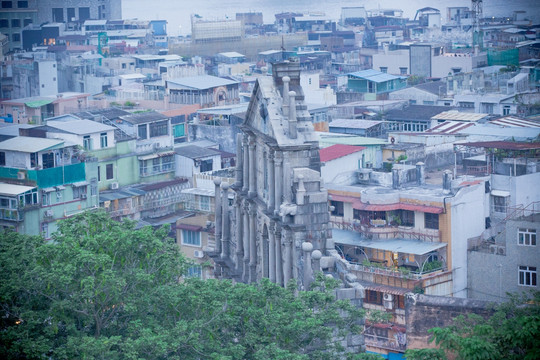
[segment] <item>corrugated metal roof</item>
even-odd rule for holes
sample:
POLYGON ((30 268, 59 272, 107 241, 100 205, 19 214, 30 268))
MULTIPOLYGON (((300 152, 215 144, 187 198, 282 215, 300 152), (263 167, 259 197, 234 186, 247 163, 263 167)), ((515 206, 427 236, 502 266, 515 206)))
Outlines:
POLYGON ((488 123, 494 124, 505 127, 536 127, 540 128, 540 123, 535 121, 529 120, 514 116, 507 116, 505 117, 500 118, 493 120, 492 120, 488 123))
POLYGON ((340 144, 336 144, 320 150, 320 160, 323 162, 331 161, 366 149, 366 147, 360 146, 346 145, 340 144))
POLYGON ((30 191, 36 187, 17 185, 14 184, 0 183, 0 195, 13 196, 14 196, 25 193, 25 192, 30 191))
POLYGON ((436 120, 449 120, 460 121, 475 122, 479 120, 483 119, 489 116, 489 114, 477 113, 468 113, 456 111, 446 111, 432 117, 431 119, 436 120))
POLYGON ((353 246, 370 248, 379 250, 395 252, 418 255, 424 255, 447 246, 446 243, 429 242, 407 239, 395 239, 373 240, 362 238, 361 233, 338 229, 332 229, 332 236, 335 243, 353 246))
POLYGON ((511 150, 533 150, 540 149, 540 142, 526 143, 521 142, 503 141, 490 141, 486 142, 475 142, 465 143, 459 144, 463 146, 491 148, 511 150))
POLYGON ((445 121, 445 122, 438 125, 433 128, 429 129, 425 131, 426 133, 447 134, 453 134, 457 133, 466 128, 474 125, 474 123, 464 122, 449 121, 445 121))
POLYGON ((213 149, 204 148, 197 146, 191 145, 180 147, 175 149, 176 154, 189 158, 194 159, 198 159, 206 157, 215 156, 221 154, 219 152, 213 149))
POLYGON ((5 150, 21 152, 30 153, 38 152, 56 148, 60 148, 64 146, 64 141, 55 139, 42 138, 19 136, 14 138, 13 138, 0 142, 0 149, 5 150))
POLYGON ((209 75, 200 75, 202 76, 188 77, 167 80, 168 88, 173 89, 184 89, 203 90, 221 86, 232 85, 237 84, 238 82, 227 79, 222 78, 209 75))

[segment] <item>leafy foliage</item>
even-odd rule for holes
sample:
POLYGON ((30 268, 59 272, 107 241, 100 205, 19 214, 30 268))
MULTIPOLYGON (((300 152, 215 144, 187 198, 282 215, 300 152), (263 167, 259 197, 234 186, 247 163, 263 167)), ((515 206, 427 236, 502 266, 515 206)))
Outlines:
POLYGON ((406 357, 410 360, 437 359, 446 360, 445 353, 452 354, 452 358, 460 360, 483 360, 522 359, 531 360, 540 358, 540 344, 538 340, 540 336, 540 292, 536 291, 530 297, 525 294, 519 295, 511 295, 511 300, 495 307, 493 315, 486 319, 476 314, 470 314, 466 317, 462 316, 455 318, 453 325, 443 328, 434 328, 428 331, 433 335, 432 340, 442 349, 407 350, 406 357))
POLYGON ((311 291, 298 292, 293 284, 284 289, 266 280, 257 285, 235 284, 229 281, 204 281, 182 277, 188 264, 182 257, 173 241, 167 237, 167 229, 154 230, 149 227, 137 230, 131 222, 116 223, 103 212, 81 214, 62 222, 51 243, 44 242, 41 238, 25 236, 10 231, 0 235, 0 357, 7 359, 74 359, 280 359, 333 359, 343 354, 340 340, 350 333, 359 333, 363 312, 346 301, 336 301, 332 291, 338 284, 319 273, 311 291))

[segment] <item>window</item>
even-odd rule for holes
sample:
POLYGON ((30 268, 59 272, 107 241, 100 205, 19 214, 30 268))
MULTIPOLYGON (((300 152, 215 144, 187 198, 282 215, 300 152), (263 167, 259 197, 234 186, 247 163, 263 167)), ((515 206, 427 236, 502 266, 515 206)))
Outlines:
POLYGON ((537 284, 537 276, 536 267, 524 266, 519 266, 519 285, 526 286, 536 286, 537 284))
POLYGON ((187 276, 190 277, 194 277, 201 278, 202 276, 202 267, 199 265, 194 265, 187 268, 187 276))
POLYGON ((394 295, 394 300, 396 307, 396 308, 401 309, 405 309, 405 296, 401 295, 394 295))
POLYGON ((98 166, 97 169, 97 180, 98 182, 102 180, 101 179, 100 166, 98 166))
POLYGON ((106 179, 109 180, 114 178, 113 169, 113 164, 107 164, 106 167, 106 179))
POLYGON ((331 211, 331 215, 336 216, 343 216, 344 214, 344 206, 343 202, 335 201, 331 201, 329 204, 335 208, 331 211))
POLYGON ((518 245, 529 246, 536 246, 536 229, 520 229, 522 228, 518 229, 518 245))
POLYGON ((509 115, 510 113, 510 106, 506 105, 503 108, 503 115, 509 115))
POLYGON ((161 168, 160 166, 161 162, 159 158, 155 158, 152 160, 153 168, 153 172, 155 173, 159 173, 161 168))
POLYGON ((75 8, 67 8, 67 20, 68 22, 73 21, 73 20, 75 17, 75 8))
POLYGON ((145 124, 143 124, 138 126, 138 135, 139 139, 147 139, 147 125, 145 124))
POLYGON ((502 213, 506 213, 507 211, 507 197, 501 196, 492 196, 493 200, 493 211, 495 212, 502 213))
POLYGON ((52 16, 53 22, 60 22, 60 23, 64 22, 63 8, 52 8, 52 16))
POLYGON ((82 21, 88 20, 90 17, 90 8, 88 7, 80 7, 79 10, 79 20, 82 21))
POLYGON ((89 135, 87 135, 83 137, 83 148, 86 150, 91 150, 92 146, 91 145, 91 139, 89 135))
POLYGON ((6 165, 6 161, 5 152, 0 152, 0 166, 4 166, 6 165))
POLYGON ((15 42, 20 42, 21 40, 20 34, 12 34, 12 41, 15 42))
POLYGON ((406 226, 414 226, 414 211, 405 210, 401 210, 400 218, 401 222, 401 225, 406 226))
POLYGON ((382 293, 380 292, 375 291, 371 290, 366 290, 365 295, 365 301, 366 303, 377 304, 382 305, 383 301, 382 293))
POLYGON ((38 166, 38 153, 31 153, 30 156, 30 163, 32 168, 34 168, 38 166))
POLYGON ((168 155, 161 158, 161 165, 162 171, 171 171, 173 168, 174 161, 174 157, 172 155, 168 155))
POLYGON ((0 19, 0 28, 7 28, 9 25, 9 21, 6 19, 0 19))
POLYGON ((141 160, 139 161, 140 171, 140 176, 147 176, 149 171, 147 165, 147 161, 145 160, 141 160))
POLYGON ((44 153, 46 154, 42 154, 42 165, 43 169, 52 168, 54 167, 54 154, 52 153, 44 153))
POLYGON ((75 199, 86 198, 87 192, 87 186, 75 186, 71 189, 73 189, 73 199, 75 199))
POLYGON ((214 170, 213 169, 213 160, 209 159, 211 160, 207 160, 201 161, 200 170, 200 172, 205 172, 214 170))
POLYGON ((380 72, 385 73, 387 73, 388 69, 388 67, 380 67, 380 72))
POLYGON ((407 73, 407 67, 402 67, 398 68, 400 69, 400 75, 406 75, 407 73))
POLYGON ((209 211, 210 209, 210 198, 207 196, 200 196, 200 210, 205 211, 209 211))
POLYGON ((28 8, 28 1, 18 1, 17 4, 18 8, 28 8))
POLYGON ((42 206, 51 205, 50 197, 50 193, 48 192, 43 192, 42 195, 42 206))
POLYGON ((150 137, 155 137, 168 135, 168 121, 166 120, 164 121, 156 122, 150 124, 150 137))
POLYGON ((31 24, 32 24, 32 19, 27 19, 29 18, 25 19, 24 18, 23 26, 25 27, 31 24))
POLYGON ((189 230, 182 230, 182 244, 196 246, 201 247, 200 232, 193 231, 189 230))
POLYGON ((2 1, 2 8, 12 8, 13 6, 12 1, 2 1))
POLYGON ((185 136, 185 124, 179 124, 174 126, 174 137, 176 138, 185 136))
POLYGON ((438 230, 439 228, 439 216, 438 214, 424 213, 425 217, 425 228, 438 230))
POLYGON ((107 137, 107 133, 101 133, 100 136, 100 142, 101 148, 106 148, 108 145, 107 137))
POLYGON ((12 28, 16 28, 20 27, 20 19, 12 19, 11 22, 11 26, 12 28))

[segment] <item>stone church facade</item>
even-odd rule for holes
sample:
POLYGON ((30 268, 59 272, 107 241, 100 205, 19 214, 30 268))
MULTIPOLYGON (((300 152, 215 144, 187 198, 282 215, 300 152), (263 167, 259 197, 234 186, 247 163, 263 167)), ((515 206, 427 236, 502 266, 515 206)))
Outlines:
POLYGON ((217 276, 249 283, 265 278, 284 286, 293 278, 300 289, 307 289, 315 271, 320 271, 320 260, 330 238, 328 194, 324 188, 320 174, 320 161, 317 136, 314 131, 300 85, 300 68, 298 63, 287 62, 273 65, 273 77, 258 78, 237 142, 237 163, 235 184, 216 182, 216 246, 209 254, 215 261, 217 276))

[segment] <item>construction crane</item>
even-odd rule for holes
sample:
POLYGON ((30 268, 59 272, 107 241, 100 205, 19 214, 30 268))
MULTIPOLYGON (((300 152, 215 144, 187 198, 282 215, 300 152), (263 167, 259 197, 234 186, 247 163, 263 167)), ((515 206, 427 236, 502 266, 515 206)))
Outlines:
POLYGON ((480 26, 480 21, 483 16, 483 0, 471 0, 471 4, 472 18, 473 22, 472 25, 473 43, 473 47, 475 55, 477 55, 479 51, 483 46, 483 37, 482 32, 480 26))

